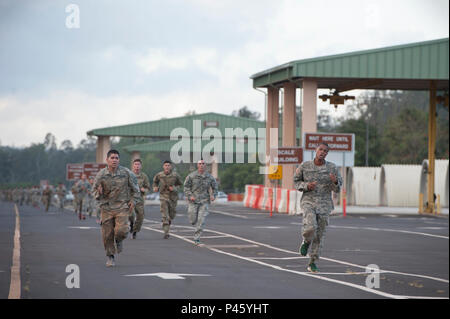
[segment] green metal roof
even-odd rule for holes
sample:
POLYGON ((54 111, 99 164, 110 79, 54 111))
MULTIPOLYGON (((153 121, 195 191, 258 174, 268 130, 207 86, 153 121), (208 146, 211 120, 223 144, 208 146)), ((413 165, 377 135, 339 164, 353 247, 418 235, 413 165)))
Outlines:
POLYGON ((186 128, 192 137, 193 135, 193 120, 200 120, 202 133, 207 127, 216 127, 221 132, 222 136, 225 136, 225 128, 241 128, 244 130, 248 128, 265 128, 265 122, 239 117, 215 113, 204 113, 174 118, 131 124, 90 130, 86 133, 91 136, 109 136, 132 137, 160 137, 169 138, 172 131, 176 128, 186 128))
MULTIPOLYGON (((124 147, 125 150, 129 152, 170 152, 175 144, 181 142, 181 138, 180 140, 168 140, 142 144, 137 144, 124 147)), ((220 152, 224 153, 239 153, 248 154, 248 147, 250 142, 241 143, 234 141, 232 143, 232 148, 225 146, 225 139, 221 139, 221 148, 220 152), (243 148, 243 152, 240 151, 238 152, 238 146, 240 143, 243 148)), ((201 140, 201 150, 203 150, 206 145, 212 142, 211 140, 201 140)), ((190 139, 189 148, 190 152, 194 151, 193 144, 193 139, 190 139)), ((265 142, 261 142, 261 152, 264 152, 265 148, 265 142)), ((258 151, 258 145, 255 140, 253 146, 256 147, 256 151, 258 151)), ((254 152, 249 153, 253 154, 254 152)))
POLYGON ((342 91, 353 89, 371 89, 428 90, 430 86, 429 80, 436 80, 437 89, 449 89, 449 38, 436 40, 355 52, 294 61, 260 72, 251 76, 253 87, 261 87, 278 86, 285 82, 298 80, 306 78, 314 78, 318 84, 318 88, 336 89, 342 91))

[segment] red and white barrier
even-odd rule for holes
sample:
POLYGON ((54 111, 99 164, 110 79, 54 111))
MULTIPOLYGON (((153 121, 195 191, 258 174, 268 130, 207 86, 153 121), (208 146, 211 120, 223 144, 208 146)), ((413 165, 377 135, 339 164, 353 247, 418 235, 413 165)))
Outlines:
POLYGON ((275 189, 268 187, 264 187, 264 197, 262 205, 263 206, 259 209, 269 210, 269 211, 273 209, 273 190, 275 189))
POLYGON ((262 185, 246 185, 244 198, 243 202, 245 207, 247 207, 264 210, 272 211, 280 213, 286 213, 292 215, 300 214, 300 206, 299 204, 302 193, 296 190, 293 190, 278 188, 263 187, 262 185))

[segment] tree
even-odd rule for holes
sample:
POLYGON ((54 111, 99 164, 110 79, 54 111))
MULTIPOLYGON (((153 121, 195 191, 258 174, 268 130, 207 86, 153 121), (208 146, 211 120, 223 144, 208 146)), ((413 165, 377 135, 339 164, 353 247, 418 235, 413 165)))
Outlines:
POLYGON ((400 114, 388 121, 382 139, 382 143, 384 151, 382 158, 384 163, 415 164, 420 164, 428 155, 428 151, 427 147, 428 143, 428 124, 427 115, 423 110, 411 108, 402 110, 400 114))
POLYGON ((45 149, 46 151, 55 150, 56 150, 57 146, 56 145, 56 137, 51 133, 47 133, 45 137, 44 143, 45 149))
POLYGON ((73 151, 74 149, 72 142, 69 140, 64 140, 61 144, 60 149, 65 152, 67 153, 73 151))
POLYGON ((249 110, 247 106, 243 106, 243 107, 236 111, 236 110, 232 112, 232 116, 239 117, 247 118, 257 120, 260 118, 261 114, 258 112, 253 112, 250 110, 249 110))

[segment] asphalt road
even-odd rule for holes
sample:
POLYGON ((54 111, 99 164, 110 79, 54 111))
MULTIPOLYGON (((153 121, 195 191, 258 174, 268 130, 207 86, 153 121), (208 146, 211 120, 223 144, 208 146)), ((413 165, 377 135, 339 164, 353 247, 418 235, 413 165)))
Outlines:
MULTIPOLYGON (((311 299, 334 298, 367 299, 390 298, 449 298, 449 230, 448 217, 361 215, 331 216, 321 259, 317 262, 320 273, 312 274, 306 271, 308 258, 299 256, 301 217, 263 212, 229 204, 215 204, 211 206, 202 239, 204 246, 193 246, 193 228, 188 222, 186 205, 180 204, 173 224, 171 238, 163 239, 158 205, 146 205, 146 221, 136 240, 125 239, 124 250, 116 259, 116 267, 105 268, 106 257, 101 239, 100 227, 92 217, 80 222, 72 210, 59 211, 53 206, 47 214, 44 210, 25 206, 17 207, 20 223, 20 298, 27 299, 131 298, 136 299, 311 299), (366 273, 368 264, 379 269, 379 273, 366 273), (67 288, 77 282, 72 278, 79 273, 79 287, 67 288), (378 277, 379 287, 367 285, 377 283, 378 277)), ((10 291, 16 217, 14 204, 0 202, 0 298, 7 299, 10 291)))

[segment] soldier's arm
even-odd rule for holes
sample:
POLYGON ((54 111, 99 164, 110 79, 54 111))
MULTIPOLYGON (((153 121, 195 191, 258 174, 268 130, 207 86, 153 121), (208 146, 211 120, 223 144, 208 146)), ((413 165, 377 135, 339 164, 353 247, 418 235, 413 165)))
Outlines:
POLYGON ((128 186, 130 190, 130 191, 135 205, 140 200, 140 191, 137 179, 134 173, 127 169, 128 175, 128 186))
POLYGON ((193 195, 192 190, 192 180, 189 175, 188 175, 185 180, 184 185, 184 193, 186 197, 186 198, 190 199, 193 195))
POLYGON ((154 189, 157 189, 159 188, 160 179, 159 178, 159 173, 158 173, 154 176, 153 181, 153 191, 156 192, 158 191, 156 190, 154 189))
POLYGON ((303 170, 303 166, 301 165, 295 170, 294 181, 295 189, 300 190, 298 191, 304 192, 308 191, 308 182, 306 182, 304 181, 303 170))
POLYGON ((175 181, 174 186, 173 184, 173 189, 174 191, 178 191, 183 184, 181 180, 181 176, 180 178, 179 174, 175 173, 176 178, 175 181))
POLYGON ((336 179, 336 183, 333 183, 331 180, 331 188, 333 192, 338 193, 340 192, 341 187, 343 183, 343 181, 338 169, 334 166, 332 170, 333 173, 331 174, 335 175, 336 179))
POLYGON ((211 177, 211 187, 213 194, 211 195, 215 198, 217 197, 218 193, 218 185, 216 179, 213 177, 211 177))
POLYGON ((142 188, 144 189, 144 192, 142 192, 142 195, 146 195, 144 194, 150 190, 150 184, 148 176, 145 173, 144 175, 142 188))
POLYGON ((96 175, 94 179, 93 187, 92 192, 93 195, 96 200, 99 200, 103 192, 103 189, 102 189, 100 180, 102 175, 101 171, 99 171, 96 175))

